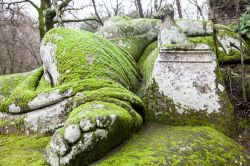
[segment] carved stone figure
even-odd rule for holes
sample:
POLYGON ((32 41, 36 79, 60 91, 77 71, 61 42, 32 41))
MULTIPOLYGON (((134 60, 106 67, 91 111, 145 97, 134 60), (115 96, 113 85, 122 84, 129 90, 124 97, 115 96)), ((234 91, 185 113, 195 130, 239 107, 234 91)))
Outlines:
POLYGON ((173 44, 183 44, 187 43, 187 39, 186 36, 180 27, 177 26, 174 19, 174 10, 172 5, 168 4, 166 4, 166 5, 159 9, 154 15, 155 18, 161 19, 161 24, 160 31, 158 37, 158 45, 173 44))

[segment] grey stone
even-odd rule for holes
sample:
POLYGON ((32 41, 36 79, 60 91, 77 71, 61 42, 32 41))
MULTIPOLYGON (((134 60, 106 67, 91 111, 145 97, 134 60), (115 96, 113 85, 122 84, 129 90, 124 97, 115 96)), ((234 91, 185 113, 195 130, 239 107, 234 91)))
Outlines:
POLYGON ((88 119, 83 119, 85 120, 81 120, 80 123, 80 127, 83 132, 87 132, 92 131, 96 128, 96 122, 94 120, 88 119))
POLYGON ((79 139, 81 135, 81 131, 79 125, 73 124, 72 125, 68 125, 65 129, 65 131, 64 136, 66 140, 70 143, 75 143, 78 139, 79 141, 79 139))
POLYGON ((53 134, 50 144, 51 149, 57 154, 61 156, 67 155, 66 154, 69 149, 69 146, 64 138, 61 134, 59 130, 58 130, 53 134))

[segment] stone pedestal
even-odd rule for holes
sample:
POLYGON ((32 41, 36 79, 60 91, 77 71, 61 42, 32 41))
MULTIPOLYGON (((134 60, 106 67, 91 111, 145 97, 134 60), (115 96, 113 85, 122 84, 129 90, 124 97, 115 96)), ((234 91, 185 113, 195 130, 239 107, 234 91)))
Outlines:
POLYGON ((180 49, 162 48, 155 62, 152 75, 153 81, 146 95, 146 104, 148 112, 147 118, 150 120, 154 120, 169 124, 178 125, 213 125, 217 128, 227 133, 232 126, 233 109, 225 91, 224 84, 217 63, 215 54, 205 47, 200 46, 193 48, 182 48, 180 49))

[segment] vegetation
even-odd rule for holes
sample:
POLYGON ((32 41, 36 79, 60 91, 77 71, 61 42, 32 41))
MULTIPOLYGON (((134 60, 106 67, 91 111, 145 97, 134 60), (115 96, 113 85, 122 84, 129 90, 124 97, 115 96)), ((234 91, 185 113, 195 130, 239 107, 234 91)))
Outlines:
POLYGON ((5 166, 9 165, 22 166, 26 166, 27 164, 31 166, 46 166, 47 164, 44 155, 44 150, 50 139, 50 136, 32 135, 29 136, 25 135, 0 135, 0 156, 1 160, 0 161, 0 165, 5 166))

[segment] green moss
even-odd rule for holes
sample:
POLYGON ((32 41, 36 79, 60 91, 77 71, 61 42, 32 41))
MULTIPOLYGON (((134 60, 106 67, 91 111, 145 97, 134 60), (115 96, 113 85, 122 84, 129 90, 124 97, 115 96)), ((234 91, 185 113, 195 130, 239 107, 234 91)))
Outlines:
POLYGON ((207 44, 213 52, 216 52, 215 44, 214 43, 213 38, 212 36, 209 36, 205 37, 192 37, 188 38, 189 42, 196 44, 207 44))
POLYGON ((8 75, 0 76, 0 95, 2 95, 6 97, 8 97, 17 86, 31 74, 31 72, 29 72, 27 73, 14 74, 8 75))
POLYGON ((173 127, 155 124, 150 124, 142 129, 143 130, 136 134, 127 142, 119 148, 99 161, 93 164, 94 165, 106 166, 119 165, 239 165, 241 162, 243 165, 247 163, 247 157, 244 153, 244 149, 236 142, 224 135, 209 127, 193 127, 189 126, 181 127, 173 127))
POLYGON ((13 90, 12 94, 1 103, 0 104, 0 110, 1 112, 5 112, 8 111, 8 106, 12 103, 14 103, 22 108, 24 111, 27 110, 27 106, 29 101, 37 96, 37 93, 34 93, 35 90, 43 73, 43 68, 41 67, 38 69, 29 76, 23 81, 13 90))
MULTIPOLYGON (((148 55, 147 56, 147 51, 144 55, 143 53, 142 59, 139 60, 139 65, 141 73, 142 71, 143 78, 143 82, 142 87, 143 87, 142 91, 146 91, 144 90, 148 87, 152 80, 151 80, 154 64, 156 60, 156 59, 158 56, 160 49, 158 46, 157 48, 156 48, 148 55)), ((149 47, 151 47, 150 45, 149 47)))
POLYGON ((47 165, 46 162, 44 155, 44 151, 47 143, 49 142, 50 138, 49 136, 45 136, 33 135, 29 136, 17 135, 0 135, 0 148, 1 146, 0 155, 0 159, 1 157, 0 164, 2 166, 27 166, 27 164, 31 166, 43 166, 47 165))
POLYGON ((56 28, 58 29, 53 29, 48 32, 43 40, 44 43, 51 42, 57 46, 56 57, 57 61, 57 65, 60 75, 59 81, 58 85, 69 82, 74 82, 78 81, 82 79, 105 79, 112 80, 121 84, 127 88, 131 89, 135 88, 138 84, 138 80, 140 77, 138 74, 135 63, 130 55, 126 53, 110 42, 100 37, 89 32, 64 28, 56 28), (57 40, 54 35, 60 35, 63 39, 61 40, 57 40))
POLYGON ((143 53, 138 62, 139 68, 141 69, 145 61, 148 57, 158 46, 158 42, 156 41, 154 42, 153 42, 150 44, 148 46, 143 52, 143 53))
POLYGON ((151 41, 152 40, 148 41, 149 40, 145 37, 131 36, 129 37, 119 38, 111 39, 110 41, 116 44, 120 47, 128 52, 135 60, 136 61, 138 61, 139 58, 146 47, 151 41))
POLYGON ((79 124, 81 119, 92 118, 94 119, 100 116, 107 116, 113 114, 127 119, 128 121, 128 123, 132 123, 132 121, 131 117, 128 112, 121 107, 117 106, 116 104, 104 102, 96 101, 92 102, 89 102, 80 106, 72 111, 67 120, 68 125, 69 124, 79 124))
MULTIPOLYGON (((142 117, 136 112, 128 105, 125 106, 125 109, 124 107, 124 103, 122 103, 122 106, 120 105, 122 101, 115 99, 117 101, 113 102, 109 99, 110 100, 102 101, 92 101, 81 105, 72 111, 69 116, 66 123, 69 124, 79 124, 82 119, 91 119, 95 121, 97 117, 103 117, 108 116, 112 114, 117 116, 118 119, 122 119, 122 121, 126 121, 127 124, 129 128, 129 126, 133 126, 133 131, 136 131, 141 127, 142 123, 142 117)), ((61 128, 61 132, 65 131, 61 128)), ((116 124, 119 125, 124 125, 122 124, 116 124)))
POLYGON ((25 134, 25 133, 22 129, 22 128, 24 124, 24 118, 20 117, 22 118, 12 119, 0 119, 0 135, 3 134, 25 134))
MULTIPOLYGON (((138 131, 142 124, 142 119, 139 115, 135 116, 131 115, 131 113, 119 105, 115 104, 116 103, 99 101, 95 101, 91 102, 88 102, 78 107, 71 112, 65 124, 79 124, 81 120, 86 119, 91 119, 95 122, 98 117, 106 117, 106 119, 109 119, 109 115, 116 115, 114 119, 110 119, 112 122, 112 127, 103 128, 108 132, 106 136, 100 140, 98 137, 91 143, 91 147, 89 146, 87 151, 85 150, 76 156, 80 157, 74 160, 75 161, 71 161, 70 165, 87 165, 96 160, 126 139, 130 136, 133 131, 138 131), (84 158, 81 157, 84 156, 84 158)), ((63 135, 65 130, 64 128, 60 129, 60 133, 63 135)), ((97 126, 97 128, 101 128, 97 126)), ((95 135, 95 130, 94 133, 95 135)))

